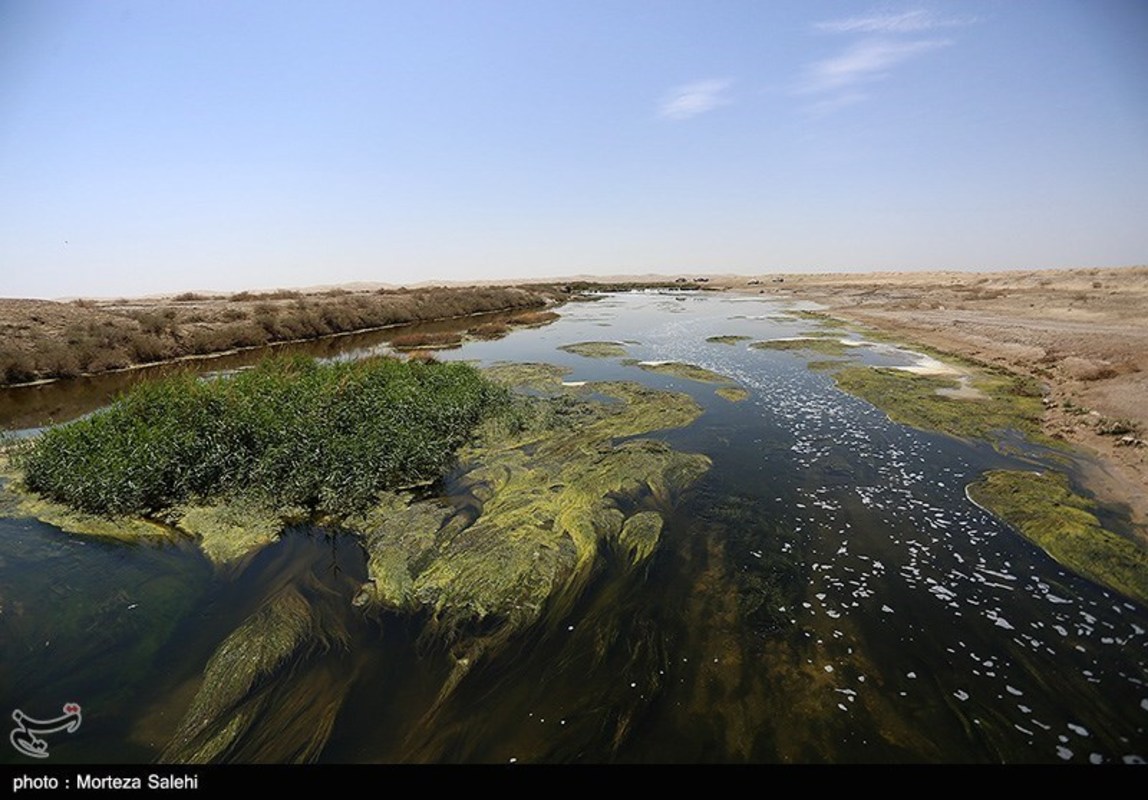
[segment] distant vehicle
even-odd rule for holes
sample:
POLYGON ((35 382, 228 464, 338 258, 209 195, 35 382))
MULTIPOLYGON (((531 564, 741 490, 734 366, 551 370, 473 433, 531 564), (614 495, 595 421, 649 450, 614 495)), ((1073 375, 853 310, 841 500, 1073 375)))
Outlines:
POLYGON ((698 283, 704 283, 709 281, 709 279, 705 277, 698 277, 693 280, 698 283))

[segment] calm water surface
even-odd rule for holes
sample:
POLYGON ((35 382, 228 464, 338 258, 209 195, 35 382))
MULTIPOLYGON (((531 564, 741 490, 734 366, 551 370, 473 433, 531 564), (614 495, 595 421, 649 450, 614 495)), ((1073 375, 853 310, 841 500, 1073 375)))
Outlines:
MULTIPOLYGON (((421 637, 424 620, 395 616, 368 619, 350 601, 365 575, 365 556, 354 538, 315 528, 292 529, 241 567, 216 572, 191 544, 134 547, 68 535, 32 519, 0 519, 0 710, 50 716, 71 699, 85 708, 81 730, 52 738, 54 761, 147 761, 158 757, 201 684, 204 666, 222 640, 285 583, 298 586, 350 643, 311 655, 275 679, 273 711, 261 722, 287 739, 309 728, 303 698, 326 697, 340 709, 318 760, 334 762, 456 761, 785 762, 1128 762, 1148 757, 1148 610, 1074 576, 965 499, 965 486, 987 468, 1040 468, 1039 452, 1014 456, 892 423, 881 411, 836 389, 830 376, 807 368, 809 355, 706 342, 706 337, 734 333, 762 340, 808 332, 810 324, 782 316, 778 301, 703 294, 621 294, 564 307, 558 323, 447 352, 443 359, 543 361, 570 367, 569 380, 631 380, 691 394, 706 411, 691 427, 656 434, 679 449, 709 454, 714 467, 676 506, 654 558, 637 571, 609 561, 561 625, 524 632, 472 669, 445 702, 436 702, 450 668, 448 648, 421 637), (615 359, 590 359, 559 351, 557 346, 587 340, 623 341, 636 360, 687 361, 729 376, 751 392, 744 402, 731 404, 706 384, 646 372, 615 359)), ((36 402, 28 393, 0 400, 9 430, 88 412, 115 390, 89 382, 55 385, 36 402)), ((386 338, 345 337, 309 350, 327 358, 378 352, 386 338)), ((857 348, 850 356, 874 364, 911 364, 912 354, 882 345, 857 348)), ((283 753, 251 746, 245 760, 275 759, 283 753)), ((9 747, 0 760, 20 759, 9 747)))

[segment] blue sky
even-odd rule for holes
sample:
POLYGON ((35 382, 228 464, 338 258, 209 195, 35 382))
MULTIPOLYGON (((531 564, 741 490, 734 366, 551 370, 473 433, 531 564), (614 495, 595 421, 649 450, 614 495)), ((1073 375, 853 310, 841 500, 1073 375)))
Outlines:
POLYGON ((976 0, 912 3, 625 0, 450 0, 318 2, 0 0, 0 296, 115 296, 196 289, 238 290, 365 280, 398 283, 594 273, 831 271, 1119 266, 1148 263, 1148 5, 1140 0, 976 0))

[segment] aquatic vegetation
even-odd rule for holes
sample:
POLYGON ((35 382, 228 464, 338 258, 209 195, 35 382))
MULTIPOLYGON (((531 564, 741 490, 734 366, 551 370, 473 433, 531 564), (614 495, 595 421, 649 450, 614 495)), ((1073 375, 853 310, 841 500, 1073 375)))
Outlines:
POLYGON ((704 368, 691 364, 676 362, 638 362, 637 366, 646 371, 668 375, 694 381, 712 383, 733 383, 732 379, 728 377, 704 368))
MULTIPOLYGON (((25 519, 0 519, 0 685, 10 709, 32 696, 75 696, 101 711, 101 736, 61 742, 60 758, 92 762, 121 753, 140 761, 395 763, 741 762, 768 763, 1120 761, 1142 734, 1145 607, 1075 577, 964 499, 964 484, 987 469, 1052 461, 1015 429, 994 437, 997 449, 895 425, 812 370, 865 369, 861 362, 913 363, 919 374, 889 368, 889 388, 916 380, 927 395, 966 385, 987 388, 981 398, 937 397, 970 415, 999 408, 993 395, 1032 394, 1001 373, 971 368, 948 371, 892 348, 849 348, 849 361, 801 353, 797 360, 702 340, 728 327, 726 302, 626 296, 563 317, 568 342, 595 338, 595 325, 609 313, 618 340, 642 339, 642 358, 671 357, 711 366, 739 380, 682 385, 691 395, 593 379, 621 375, 661 386, 671 380, 621 369, 635 360, 577 361, 578 380, 555 365, 500 363, 479 372, 505 390, 434 482, 385 487, 352 513, 269 503, 259 491, 189 499, 148 517, 158 534, 197 540, 133 547, 72 537, 25 519), (664 305, 699 314, 672 319, 664 305)), ((546 359, 551 337, 517 336, 477 352, 546 359)), ((1102 528, 1121 533, 1122 509, 1087 508, 1102 528)), ((0 494, 0 516, 23 501, 48 501, 17 491, 0 494)), ((812 328, 789 318, 782 331, 812 328)))
POLYGON ((620 358, 627 355, 624 344, 617 342, 581 342, 561 346, 557 349, 590 358, 620 358))
POLYGON ((366 576, 360 546, 349 537, 320 528, 301 526, 287 530, 276 544, 243 563, 234 583, 223 587, 217 611, 221 623, 209 639, 191 644, 191 651, 208 657, 193 699, 183 698, 156 707, 155 734, 169 741, 160 760, 187 763, 220 762, 302 763, 315 760, 327 742, 336 718, 357 675, 351 631, 360 620, 349 603, 366 576), (237 582, 259 587, 256 594, 238 602, 233 592, 237 582), (179 712, 178 726, 171 719, 172 712, 179 712))
POLYGON ((481 658, 494 655, 516 633, 545 620, 557 625, 570 611, 611 551, 629 568, 648 560, 659 544, 664 516, 681 492, 708 470, 711 461, 704 455, 679 452, 662 442, 631 438, 651 431, 687 425, 700 415, 702 409, 687 395, 653 390, 635 383, 607 382, 571 387, 560 384, 563 371, 547 365, 500 365, 489 372, 493 377, 549 394, 517 396, 506 411, 484 423, 475 442, 460 451, 459 468, 447 483, 448 499, 389 493, 371 510, 346 518, 344 526, 358 534, 367 550, 369 579, 354 602, 380 613, 399 612, 427 619, 422 637, 451 644, 451 668, 430 711, 416 730, 430 730, 430 722, 481 658))
POLYGON ((200 689, 160 759, 164 762, 199 763, 270 760, 303 763, 313 760, 326 742, 344 692, 325 692, 319 687, 305 698, 298 696, 285 708, 283 686, 273 678, 289 668, 292 663, 335 646, 346 647, 345 633, 319 623, 317 609, 293 586, 285 586, 222 642, 208 663, 200 689), (306 725, 269 725, 267 716, 291 717, 300 705, 312 706, 306 725))
POLYGON ((185 374, 135 388, 103 412, 47 431, 15 455, 27 488, 88 513, 106 515, 155 515, 179 504, 208 502, 239 495, 260 499, 273 507, 300 506, 317 513, 340 514, 368 506, 380 490, 432 480, 443 473, 482 418, 505 400, 505 393, 466 364, 425 364, 381 358, 320 365, 309 359, 268 359, 254 369, 225 379, 202 381, 185 374))
POLYGON ((716 336, 707 337, 706 341, 709 342, 730 345, 734 345, 742 341, 748 340, 752 337, 741 335, 720 335, 716 336))
POLYGON ((709 459, 702 455, 681 453, 658 441, 632 440, 614 445, 612 440, 691 423, 701 409, 687 396, 625 383, 596 383, 577 390, 559 385, 555 371, 539 364, 534 375, 523 365, 517 376, 532 386, 549 379, 557 396, 518 398, 525 405, 514 431, 492 420, 478 441, 460 453, 460 472, 452 480, 452 503, 390 495, 373 510, 347 519, 346 524, 362 534, 369 555, 371 580, 363 600, 377 606, 405 610, 429 607, 440 624, 451 629, 472 620, 494 618, 510 631, 536 620, 546 607, 556 614, 574 599, 593 570, 601 548, 612 541, 635 563, 649 556, 656 545, 662 518, 654 508, 668 508, 675 495, 708 469, 709 459), (591 392, 620 402, 585 399, 591 392), (629 509, 651 503, 653 508, 629 509))
POLYGON ((301 508, 272 509, 261 503, 254 502, 249 498, 236 497, 228 502, 211 505, 188 505, 176 507, 167 515, 174 526, 198 539, 200 549, 216 565, 238 562, 242 557, 273 541, 289 521, 306 518, 306 512, 301 508))
POLYGON ((507 387, 525 387, 535 390, 556 389, 564 376, 569 374, 572 370, 565 367, 544 363, 499 362, 484 369, 483 373, 487 378, 507 387))
POLYGON ((731 402, 739 402, 743 401, 749 397, 749 392, 745 389, 741 387, 726 387, 722 386, 715 390, 715 394, 731 402))
POLYGON ((197 695, 183 722, 161 757, 162 762, 207 763, 218 759, 252 722, 259 709, 255 707, 242 714, 237 709, 262 679, 266 680, 302 647, 308 639, 311 628, 310 608, 297 591, 289 588, 272 603, 265 604, 255 615, 229 636, 212 657, 205 670, 204 687, 197 695))
POLYGON ((797 335, 801 338, 827 338, 840 340, 842 336, 843 332, 832 328, 827 329, 816 329, 802 332, 797 335))
POLYGON ((787 310, 781 313, 788 317, 814 322, 824 327, 838 328, 843 327, 847 327, 849 323, 823 312, 808 310, 787 310))
POLYGON ((808 351, 830 356, 844 355, 852 349, 837 339, 832 339, 814 336, 752 342, 749 346, 754 349, 760 349, 794 351, 808 351))
POLYGON ((268 359, 256 368, 224 379, 203 382, 185 374, 138 387, 101 413, 45 432, 14 456, 28 489, 87 513, 106 516, 156 515, 183 503, 209 504, 235 496, 247 496, 276 508, 301 507, 315 513, 337 515, 368 507, 380 491, 437 479, 453 462, 455 454, 482 419, 506 402, 506 392, 465 364, 424 363, 377 358, 321 365, 308 359, 268 359))
POLYGON ((16 518, 31 518, 38 519, 69 533, 95 536, 126 541, 167 540, 177 533, 173 529, 159 521, 130 517, 112 518, 79 511, 63 503, 53 501, 28 490, 24 484, 21 470, 13 468, 7 457, 0 457, 0 474, 4 479, 0 489, 0 515, 16 518))
POLYGON ((1061 473, 996 470, 987 473, 968 487, 968 495, 975 502, 1002 519, 1068 569, 1110 588, 1148 606, 1148 552, 1134 543, 1105 529, 1095 515, 1095 504, 1072 491, 1067 478, 1061 473))
POLYGON ((808 369, 815 371, 829 371, 837 369, 849 363, 839 359, 820 359, 809 361, 806 365, 808 369))
POLYGON ((839 388, 869 402, 885 411, 894 421, 927 430, 934 430, 964 438, 989 438, 996 431, 1017 430, 1036 441, 1052 443, 1041 431, 1042 406, 1039 397, 1031 395, 1027 386, 1006 374, 977 375, 972 380, 972 387, 986 395, 984 399, 948 396, 939 390, 959 390, 960 382, 951 378, 918 374, 890 368, 876 368, 854 365, 844 367, 832 373, 839 388))

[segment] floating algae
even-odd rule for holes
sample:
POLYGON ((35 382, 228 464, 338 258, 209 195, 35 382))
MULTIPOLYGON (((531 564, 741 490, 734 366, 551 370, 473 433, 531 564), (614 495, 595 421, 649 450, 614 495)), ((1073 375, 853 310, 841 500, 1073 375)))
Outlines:
POLYGON ((1104 529, 1094 513, 1096 505, 1071 491, 1067 478, 1060 473, 995 470, 987 473, 968 487, 968 495, 976 503, 1002 519, 1067 568, 1144 604, 1148 604, 1148 552, 1135 544, 1104 529))
POLYGON ((692 364, 670 361, 666 362, 658 361, 637 362, 637 366, 644 370, 660 374, 664 374, 695 381, 711 383, 733 383, 729 377, 692 364))
POLYGON ((781 313, 785 316, 816 323, 824 327, 833 328, 847 327, 848 323, 838 318, 829 315, 823 312, 808 310, 788 310, 781 313))
POLYGON ((652 511, 644 511, 634 515, 627 519, 616 536, 617 543, 630 563, 637 564, 647 559, 654 552, 661 534, 663 523, 662 515, 652 511))
POLYGON ((237 498, 229 502, 210 505, 190 505, 178 507, 169 514, 175 526, 198 539, 200 548, 213 563, 220 565, 236 562, 274 540, 287 524, 305 516, 306 512, 302 508, 275 512, 264 506, 243 498, 237 498))
POLYGON ((563 377, 571 372, 569 368, 543 363, 500 362, 484 369, 484 374, 490 379, 505 386, 523 387, 537 390, 554 389, 561 381, 563 377))
POLYGON ((26 489, 22 481, 9 473, 0 491, 0 514, 6 517, 37 519, 72 534, 88 535, 134 543, 171 540, 182 538, 178 531, 158 521, 128 516, 107 517, 78 511, 64 504, 51 501, 26 489))
POLYGON ((981 393, 973 398, 943 394, 939 391, 961 389, 961 382, 949 377, 913 373, 901 369, 849 366, 832 373, 837 384, 843 391, 861 398, 882 409, 896 422, 927 430, 935 430, 962 438, 989 438, 994 432, 1016 430, 1041 443, 1054 443, 1041 432, 1042 405, 1038 394, 1022 381, 1003 375, 978 375, 970 384, 981 393))
POLYGON ((557 348, 563 351, 590 358, 621 358, 627 355, 624 343, 616 342, 590 341, 564 345, 557 348))
POLYGON ((841 340, 826 338, 818 336, 787 338, 753 342, 748 346, 754 349, 810 351, 816 353, 832 356, 843 355, 849 352, 851 346, 844 344, 841 340))
POLYGON ((809 361, 806 366, 809 369, 815 371, 831 371, 846 365, 848 362, 837 359, 821 359, 817 360, 809 361))
POLYGON ((715 394, 731 402, 741 402, 748 398, 749 392, 745 389, 741 387, 721 387, 715 390, 715 394))
MULTIPOLYGON (((438 622, 449 627, 491 618, 513 630, 537 620, 545 606, 559 615, 576 597, 593 570, 601 547, 611 539, 621 542, 636 561, 648 557, 656 543, 650 508, 628 511, 645 503, 667 509, 678 492, 706 471, 710 460, 703 455, 680 453, 659 441, 633 440, 615 445, 612 440, 691 423, 701 409, 686 395, 655 391, 632 383, 596 383, 585 388, 622 402, 607 403, 578 399, 567 386, 555 399, 528 398, 532 413, 517 432, 488 436, 462 453, 460 468, 452 480, 453 506, 445 507, 437 500, 406 501, 393 495, 377 511, 348 520, 363 536, 370 558, 371 583, 364 589, 366 602, 382 609, 430 608, 438 622), (576 426, 563 423, 567 417, 578 419, 576 426)), ((542 368, 538 374, 519 373, 519 377, 533 385, 555 374, 542 368)))
POLYGON ((628 570, 650 558, 659 544, 665 514, 672 510, 680 493, 708 470, 711 461, 704 455, 678 452, 663 442, 632 438, 651 431, 688 425, 702 413, 700 407, 685 394, 653 390, 636 383, 604 382, 569 388, 560 383, 562 372, 544 364, 491 370, 496 381, 512 378, 545 396, 518 396, 512 409, 501 418, 489 420, 475 443, 461 450, 459 466, 444 485, 449 497, 416 498, 408 493, 387 494, 373 510, 347 518, 344 525, 359 534, 367 552, 369 577, 355 601, 376 616, 400 613, 422 620, 421 642, 449 645, 448 669, 434 701, 408 733, 403 758, 427 759, 442 728, 438 721, 453 698, 477 664, 495 657, 513 636, 542 621, 549 630, 564 620, 612 553, 628 570))
POLYGON ((752 337, 741 335, 720 335, 716 336, 707 337, 706 341, 709 342, 730 345, 734 345, 742 341, 748 340, 752 337))

